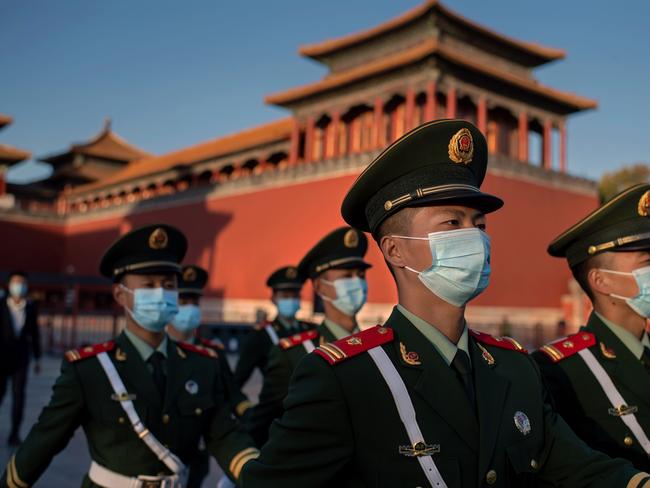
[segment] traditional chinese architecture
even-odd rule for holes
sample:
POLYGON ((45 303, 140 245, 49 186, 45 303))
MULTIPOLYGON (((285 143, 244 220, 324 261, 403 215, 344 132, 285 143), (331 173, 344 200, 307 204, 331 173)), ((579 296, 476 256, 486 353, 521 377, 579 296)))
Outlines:
MULTIPOLYGON (((491 289, 472 303, 469 316, 477 324, 554 324, 561 318, 575 313, 569 275, 564 263, 546 257, 545 246, 558 233, 598 204, 594 182, 570 175, 567 157, 567 116, 597 106, 593 100, 541 84, 534 78, 534 68, 564 58, 564 51, 511 38, 457 14, 438 1, 429 0, 415 9, 366 31, 300 48, 300 54, 324 64, 330 70, 323 79, 268 96, 265 102, 287 108, 287 118, 159 156, 149 156, 115 136, 108 126, 95 140, 46 159, 56 170, 42 185, 58 191, 49 208, 30 209, 28 200, 0 217, 19 238, 4 244, 2 253, 44 277, 65 276, 82 306, 96 307, 98 292, 88 291, 84 283, 97 283, 97 262, 106 244, 134 226, 161 220, 181 228, 189 235, 190 251, 187 260, 210 270, 205 311, 224 321, 252 321, 257 308, 270 306, 264 280, 268 273, 279 266, 295 262, 321 236, 342 223, 338 205, 354 178, 386 145, 422 122, 439 118, 465 118, 475 123, 487 136, 491 158, 486 190, 505 199, 505 209, 490 217, 489 230, 493 237, 494 273, 491 289), (48 242, 43 256, 34 256, 34 246, 48 242)), ((370 322, 384 318, 395 300, 391 279, 378 252, 373 247, 368 258, 376 265, 369 273, 370 296, 362 318, 370 322)), ((0 257, 0 271, 9 268, 7 258, 0 257)), ((309 289, 302 298, 311 299, 309 289)))
MULTIPOLYGON (((16 148, 12 146, 0 143, 0 199, 6 196, 7 190, 6 185, 6 173, 7 169, 14 165, 27 159, 31 156, 30 152, 16 148)), ((0 130, 14 122, 11 116, 0 114, 0 130)))

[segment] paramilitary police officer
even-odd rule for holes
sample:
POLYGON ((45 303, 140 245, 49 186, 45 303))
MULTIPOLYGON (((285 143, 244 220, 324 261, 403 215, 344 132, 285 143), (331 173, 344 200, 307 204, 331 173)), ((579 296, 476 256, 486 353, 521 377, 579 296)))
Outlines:
POLYGON ((586 326, 577 333, 542 347, 534 356, 540 364, 558 411, 577 434, 592 447, 610 455, 627 458, 639 469, 650 471, 650 341, 646 330, 647 320, 650 316, 650 185, 644 184, 626 190, 570 228, 550 244, 549 253, 553 256, 566 258, 576 279, 590 299, 594 309, 586 326))
POLYGON ((272 291, 271 300, 278 310, 276 318, 271 322, 265 322, 256 326, 246 337, 242 343, 239 359, 235 369, 235 380, 240 388, 247 382, 256 367, 264 374, 267 366, 269 354, 272 347, 282 338, 314 328, 313 324, 299 321, 295 317, 300 308, 300 296, 304 281, 295 266, 285 266, 273 272, 267 280, 266 284, 272 291))
POLYGON ((351 227, 342 227, 333 231, 320 240, 303 258, 298 267, 299 274, 310 278, 315 293, 322 299, 325 317, 323 322, 317 329, 297 334, 281 339, 278 346, 272 348, 258 404, 251 410, 246 422, 249 431, 258 446, 263 445, 268 438, 268 430, 273 420, 280 417, 283 411, 282 402, 287 394, 291 375, 301 359, 318 345, 337 340, 358 331, 356 315, 365 303, 367 295, 366 271, 371 265, 364 261, 368 245, 366 236, 351 227))
MULTIPOLYGON (((220 341, 205 339, 198 334, 198 330, 201 324, 201 312, 199 304, 203 291, 208 279, 207 271, 197 266, 189 265, 183 267, 178 282, 179 303, 178 312, 167 327, 167 331, 170 337, 176 341, 209 348, 216 355, 223 378, 228 400, 234 413, 240 418, 248 410, 251 404, 235 383, 233 374, 227 359, 224 346, 220 341)), ((201 441, 197 455, 190 464, 187 484, 187 488, 200 487, 204 479, 209 473, 209 454, 203 441, 201 441)))
POLYGON ((187 247, 186 237, 175 228, 165 225, 153 225, 134 230, 121 238, 105 253, 100 266, 101 274, 114 280, 113 297, 125 310, 126 328, 114 341, 67 352, 49 404, 44 409, 25 441, 12 457, 0 482, 1 487, 23 488, 34 484, 57 453, 64 449, 78 426, 85 430, 92 460, 89 472, 83 482, 83 487, 132 488, 185 487, 186 464, 195 457, 200 437, 205 438, 208 450, 235 480, 243 465, 258 454, 249 437, 241 431, 231 412, 226 390, 215 354, 211 350, 170 340, 163 330, 178 309, 177 275, 187 247))
POLYGON ((388 147, 362 173, 345 197, 342 208, 343 218, 355 228, 372 232, 396 280, 399 302, 386 323, 316 349, 302 360, 293 375, 283 417, 271 427, 270 437, 259 458, 249 463, 242 472, 243 488, 290 487, 423 487, 450 488, 551 486, 628 488, 650 485, 650 475, 638 473, 626 460, 614 460, 587 447, 549 406, 537 365, 514 340, 489 336, 469 329, 464 318, 465 305, 487 287, 490 274, 490 239, 485 230, 487 213, 502 207, 501 199, 479 191, 487 168, 487 144, 481 132, 467 121, 441 120, 421 125, 388 147))

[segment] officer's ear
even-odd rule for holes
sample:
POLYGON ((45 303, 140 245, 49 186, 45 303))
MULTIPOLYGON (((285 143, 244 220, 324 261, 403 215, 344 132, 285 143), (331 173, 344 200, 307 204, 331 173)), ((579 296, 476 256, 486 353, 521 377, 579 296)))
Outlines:
POLYGON ((399 240, 389 235, 381 237, 379 245, 385 260, 392 268, 404 268, 406 264, 400 249, 399 240))
POLYGON ((605 254, 594 256, 588 263, 589 267, 586 274, 588 287, 592 294, 609 295, 612 291, 612 286, 611 274, 601 271, 601 268, 607 269, 610 263, 605 254))
POLYGON ((122 277, 112 285, 112 294, 115 301, 122 307, 128 306, 127 290, 125 290, 125 285, 123 284, 124 278, 122 277))

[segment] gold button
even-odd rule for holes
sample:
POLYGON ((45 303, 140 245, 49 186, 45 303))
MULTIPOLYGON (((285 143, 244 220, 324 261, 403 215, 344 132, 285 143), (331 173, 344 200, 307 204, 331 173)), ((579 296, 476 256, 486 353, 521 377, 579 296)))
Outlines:
POLYGON ((125 423, 125 419, 124 417, 120 417, 119 416, 118 421, 120 424, 124 424, 125 423))
POLYGON ((629 447, 633 445, 634 441, 632 437, 631 436, 627 436, 624 438, 624 442, 625 446, 629 447))
POLYGON ((170 416, 168 414, 164 414, 162 417, 162 422, 165 424, 169 423, 170 419, 170 416))
POLYGON ((536 470, 539 466, 539 465, 537 461, 538 460, 532 459, 530 463, 531 468, 535 469, 536 470))
POLYGON ((200 416, 202 413, 203 412, 201 408, 196 408, 195 412, 197 416, 200 416))
POLYGON ((489 470, 486 475, 486 480, 487 484, 491 485, 497 482, 497 474, 495 470, 489 470))
POLYGON ((392 209, 393 205, 392 201, 386 201, 384 205, 385 210, 388 211, 392 209))

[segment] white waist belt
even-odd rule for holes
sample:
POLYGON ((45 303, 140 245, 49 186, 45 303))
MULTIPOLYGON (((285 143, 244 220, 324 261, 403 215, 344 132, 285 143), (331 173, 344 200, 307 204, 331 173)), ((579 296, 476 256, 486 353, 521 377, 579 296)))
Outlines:
MULTIPOLYGON (((426 446, 422 433, 417 422, 415 410, 405 385, 397 370, 381 346, 378 346, 369 350, 368 353, 375 363, 388 386, 392 394, 401 420, 406 430, 413 449, 419 444, 426 446)), ((415 455, 425 475, 433 488, 448 488, 432 458, 431 455, 415 455)))
MULTIPOLYGON (((607 373, 592 353, 587 349, 583 349, 578 353, 582 358, 600 385, 614 409, 622 411, 622 407, 627 407, 627 403, 617 389, 607 373)), ((632 413, 621 413, 620 418, 630 430, 645 452, 650 456, 650 441, 640 425, 635 415, 632 413)))
POLYGON ((277 334, 272 325, 267 325, 266 327, 265 325, 265 330, 267 333, 273 345, 277 345, 279 342, 279 338, 277 334))
POLYGON ((185 483, 179 475, 165 476, 149 476, 143 475, 136 477, 129 477, 112 471, 100 465, 93 460, 89 472, 89 478, 96 484, 106 488, 183 488, 185 483))

